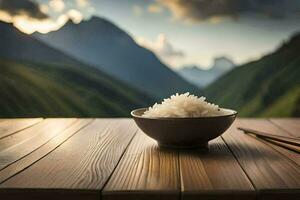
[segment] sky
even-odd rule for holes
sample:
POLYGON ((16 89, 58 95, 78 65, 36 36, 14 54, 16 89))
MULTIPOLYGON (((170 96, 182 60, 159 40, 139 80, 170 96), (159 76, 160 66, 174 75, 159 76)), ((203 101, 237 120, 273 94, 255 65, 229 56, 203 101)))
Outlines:
POLYGON ((273 51, 291 36, 300 30, 300 0, 294 0, 178 0, 54 0, 0 0, 0 20, 11 22, 22 31, 29 34, 35 31, 45 33, 59 29, 69 18, 78 24, 83 20, 87 20, 93 15, 107 18, 131 35, 137 43, 155 52, 158 57, 170 67, 176 69, 186 66, 195 65, 201 68, 207 68, 211 67, 216 57, 226 56, 238 65, 257 59, 266 54, 273 51))

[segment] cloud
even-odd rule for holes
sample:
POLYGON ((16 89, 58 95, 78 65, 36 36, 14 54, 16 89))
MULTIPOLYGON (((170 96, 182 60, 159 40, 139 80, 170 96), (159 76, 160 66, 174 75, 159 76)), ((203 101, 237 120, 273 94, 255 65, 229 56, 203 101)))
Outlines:
POLYGON ((79 10, 72 9, 68 11, 67 14, 68 18, 70 19, 75 23, 80 23, 82 21, 83 17, 81 13, 82 12, 77 11, 79 10))
POLYGON ((158 3, 170 10, 174 18, 178 20, 183 20, 187 22, 200 22, 209 20, 216 21, 220 21, 225 18, 237 19, 242 16, 254 15, 263 16, 271 18, 283 18, 295 15, 299 15, 300 7, 300 0, 234 0, 157 0, 157 4, 158 3))
POLYGON ((86 19, 90 17, 94 11, 88 0, 48 0, 44 1, 40 5, 29 0, 0 0, 0 20, 11 23, 20 30, 28 34, 30 34, 36 31, 41 33, 45 33, 56 30, 63 26, 68 20, 72 20, 75 23, 80 23, 84 19, 86 19))
POLYGON ((175 63, 177 59, 181 59, 185 56, 183 52, 179 50, 178 50, 173 46, 165 35, 166 34, 159 34, 154 42, 145 38, 140 37, 136 38, 136 42, 140 45, 151 50, 159 57, 165 62, 169 65, 172 66, 176 65, 176 63, 175 63))
POLYGON ((154 4, 150 4, 147 9, 149 11, 147 12, 154 13, 161 13, 163 10, 163 8, 160 4, 156 3, 152 3, 154 4))
POLYGON ((30 18, 41 19, 47 19, 48 17, 48 15, 47 15, 41 11, 39 5, 36 3, 32 1, 28 0, 0 0, 0 11, 5 12, 9 15, 12 16, 25 16, 30 18))
POLYGON ((49 7, 51 8, 56 12, 60 12, 64 10, 65 6, 64 2, 61 0, 50 0, 49 3, 49 7))
POLYGON ((40 10, 44 13, 48 13, 50 8, 49 9, 49 5, 45 4, 40 4, 42 5, 39 5, 40 10))
POLYGON ((76 0, 78 6, 82 8, 87 7, 89 4, 88 0, 76 0))

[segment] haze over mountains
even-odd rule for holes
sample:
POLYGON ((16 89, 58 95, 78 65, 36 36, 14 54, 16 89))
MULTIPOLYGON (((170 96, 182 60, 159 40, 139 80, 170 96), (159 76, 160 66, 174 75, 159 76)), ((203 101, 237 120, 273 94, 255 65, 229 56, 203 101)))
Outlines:
POLYGON ((70 21, 59 30, 45 34, 34 34, 35 37, 48 44, 86 63, 90 64, 144 92, 154 97, 159 98, 166 97, 177 92, 184 92, 189 91, 199 95, 199 89, 185 80, 166 66, 150 51, 136 44, 134 40, 125 32, 107 20, 97 17, 92 17, 90 20, 75 24, 70 21))
POLYGON ((20 32, 10 24, 0 22, 0 67, 1 71, 0 76, 0 117, 80 117, 129 116, 129 111, 135 108, 147 106, 155 101, 152 98, 103 73, 97 69, 82 63, 58 50, 44 44, 31 36, 20 32))
POLYGON ((215 81, 218 78, 225 73, 231 70, 236 65, 229 58, 225 57, 218 57, 214 59, 214 62, 211 68, 207 70, 200 69, 199 67, 195 66, 186 66, 182 68, 177 71, 182 77, 201 88, 203 88, 215 81))
POLYGON ((266 116, 279 117, 300 116, 300 38, 300 34, 297 34, 284 44, 277 50, 270 54, 265 56, 259 60, 237 67, 220 78, 205 89, 205 93, 208 97, 208 99, 222 106, 237 109, 240 116, 266 116))

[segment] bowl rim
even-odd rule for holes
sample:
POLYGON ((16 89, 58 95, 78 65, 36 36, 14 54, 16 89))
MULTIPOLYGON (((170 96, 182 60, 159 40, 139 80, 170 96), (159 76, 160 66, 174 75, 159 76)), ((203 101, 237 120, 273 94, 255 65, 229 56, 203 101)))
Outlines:
POLYGON ((204 119, 219 118, 226 117, 235 116, 239 113, 238 112, 232 109, 223 108, 219 108, 221 109, 230 111, 232 113, 228 114, 220 115, 216 116, 212 116, 196 117, 146 117, 134 114, 136 112, 140 110, 146 110, 149 108, 139 108, 131 111, 131 116, 135 118, 149 119, 158 120, 183 120, 200 119, 204 119))

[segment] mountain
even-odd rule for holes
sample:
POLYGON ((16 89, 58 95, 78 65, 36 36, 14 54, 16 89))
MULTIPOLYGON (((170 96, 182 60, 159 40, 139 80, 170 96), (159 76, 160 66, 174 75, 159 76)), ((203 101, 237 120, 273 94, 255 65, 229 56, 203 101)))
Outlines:
POLYGON ((191 83, 195 84, 196 85, 201 88, 203 88, 212 82, 217 78, 217 74, 213 73, 215 72, 211 70, 205 70, 201 69, 197 66, 193 65, 189 66, 185 66, 177 71, 177 73, 191 83))
POLYGON ((238 110, 240 116, 266 116, 279 117, 300 116, 300 48, 300 34, 294 36, 287 42, 274 52, 256 61, 237 67, 228 73, 227 73, 205 89, 205 93, 209 100, 217 103, 223 107, 233 108, 238 110))
POLYGON ((193 85, 189 83, 166 66, 150 51, 140 46, 125 32, 107 20, 97 17, 92 17, 90 20, 75 24, 70 21, 58 30, 47 34, 41 34, 35 33, 34 36, 35 37, 51 46, 60 50, 84 62, 97 67, 107 73, 155 97, 166 97, 176 92, 184 92, 189 91, 193 93, 199 93, 199 89, 193 85))
POLYGON ((218 57, 214 59, 214 62, 211 68, 207 70, 200 69, 199 67, 195 66, 186 66, 182 68, 177 71, 179 75, 180 75, 187 80, 192 83, 200 87, 201 88, 205 87, 214 81, 219 77, 228 71, 232 69, 235 65, 231 60, 225 57, 218 57))
POLYGON ((0 117, 93 117, 104 117, 129 116, 129 112, 134 108, 141 107, 152 104, 153 100, 120 83, 113 81, 95 69, 72 65, 46 64, 42 63, 20 62, 4 60, 0 60, 0 66, 1 70, 0 79, 0 117))
POLYGON ((51 48, 47 45, 28 35, 21 32, 17 29, 11 24, 0 21, 0 39, 1 43, 0 54, 0 58, 4 59, 19 60, 28 60, 32 61, 53 63, 70 64, 77 64, 80 62, 53 48, 51 48))
POLYGON ((211 70, 218 72, 221 74, 226 72, 230 70, 235 66, 234 62, 230 59, 226 57, 222 56, 224 57, 218 57, 214 59, 214 62, 211 68, 211 70))
POLYGON ((147 106, 153 103, 153 99, 102 72, 96 68, 86 65, 67 55, 59 51, 44 44, 38 40, 30 36, 20 32, 10 24, 0 22, 0 67, 1 71, 0 76, 0 117, 36 117, 40 116, 49 117, 88 117, 129 116, 129 112, 134 108, 147 106))

